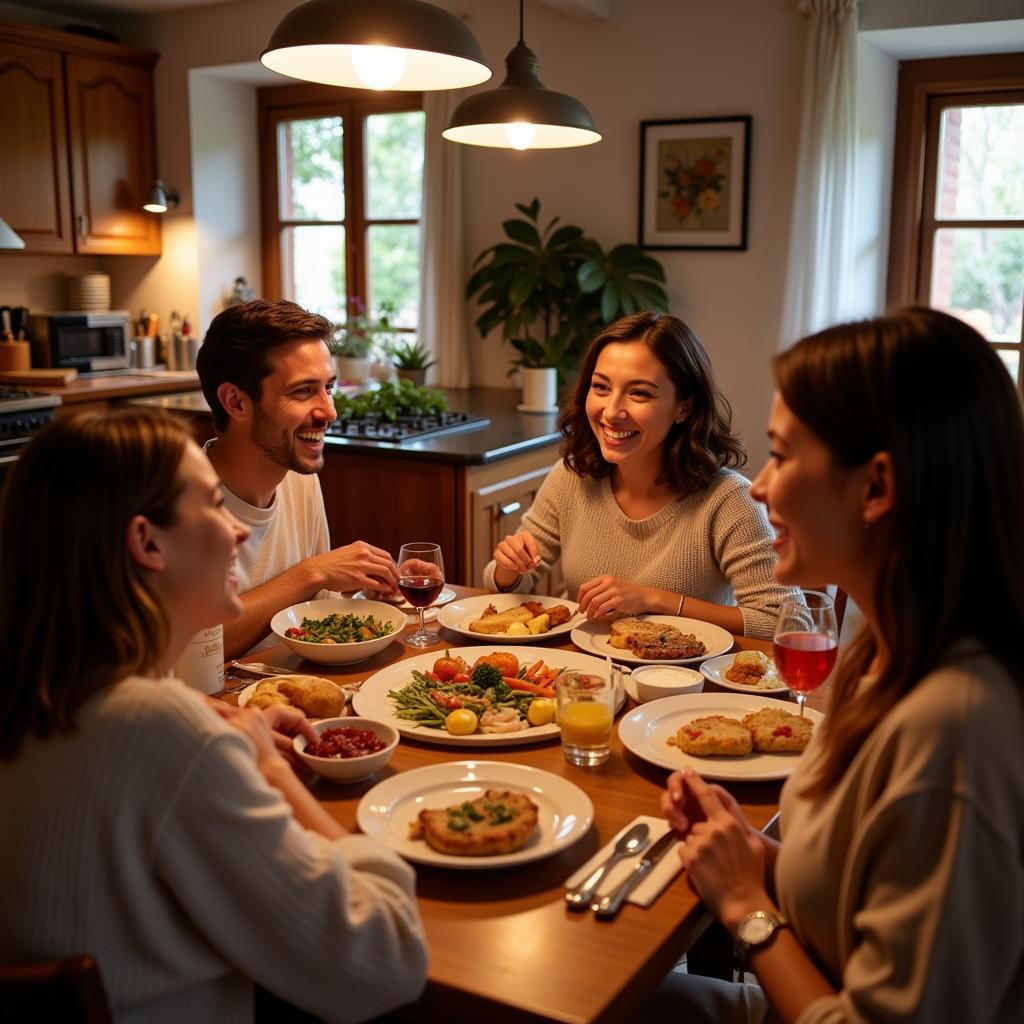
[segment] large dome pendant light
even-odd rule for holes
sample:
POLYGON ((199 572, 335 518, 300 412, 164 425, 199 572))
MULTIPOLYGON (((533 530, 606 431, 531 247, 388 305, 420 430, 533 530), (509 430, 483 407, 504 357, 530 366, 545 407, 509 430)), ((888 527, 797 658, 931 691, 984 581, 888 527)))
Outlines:
POLYGON ((457 16, 423 0, 309 0, 287 14, 278 25, 260 59, 262 64, 271 70, 290 77, 333 86, 410 91, 453 89, 482 84, 493 75, 472 32, 457 16))
POLYGON ((507 76, 500 87, 468 96, 456 108, 443 137, 451 141, 478 146, 519 149, 566 148, 594 144, 602 138, 585 106, 573 97, 546 89, 538 79, 539 60, 523 41, 523 0, 520 0, 520 29, 518 42, 506 58, 507 76))

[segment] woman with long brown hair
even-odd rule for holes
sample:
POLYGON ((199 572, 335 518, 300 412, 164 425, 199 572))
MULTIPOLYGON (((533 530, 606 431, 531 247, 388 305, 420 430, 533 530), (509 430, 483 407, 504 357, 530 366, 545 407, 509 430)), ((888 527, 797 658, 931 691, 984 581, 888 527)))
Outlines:
POLYGON ((744 445, 732 432, 730 405, 716 387, 706 352, 685 322, 667 314, 644 312, 620 319, 597 335, 584 357, 572 396, 560 418, 564 457, 544 481, 518 533, 502 539, 483 575, 490 590, 525 591, 560 557, 569 592, 589 617, 646 612, 681 615, 712 622, 736 634, 770 637, 778 607, 786 591, 772 577, 771 531, 763 510, 748 495, 748 482, 734 469, 745 461, 744 445))
POLYGON ((192 635, 238 614, 240 603, 232 567, 248 531, 227 511, 218 477, 183 425, 167 416, 130 409, 107 415, 79 413, 57 421, 34 438, 9 476, 0 511, 0 630, 6 675, 0 691, 0 805, 4 813, 0 852, 0 961, 17 964, 89 952, 99 964, 116 1017, 152 1021, 252 1019, 254 982, 327 1020, 364 1020, 415 997, 425 978, 425 954, 410 868, 367 837, 351 836, 324 811, 280 755, 272 729, 313 733, 297 712, 221 711, 169 673, 192 635))
MULTIPOLYGON (((835 581, 860 605, 867 623, 836 669, 829 713, 782 792, 780 846, 748 827, 728 793, 688 772, 671 776, 662 804, 671 823, 686 838, 679 851, 692 883, 713 913, 736 936, 776 1016, 784 1021, 1021 1021, 1024 1016, 1024 672, 1019 644, 1024 625, 1024 429, 1020 398, 996 353, 977 332, 951 315, 915 308, 896 315, 830 328, 801 342, 775 359, 777 387, 770 422, 771 458, 751 488, 776 527, 777 578, 789 584, 835 581)), ((702 983, 672 981, 693 993, 702 983)))

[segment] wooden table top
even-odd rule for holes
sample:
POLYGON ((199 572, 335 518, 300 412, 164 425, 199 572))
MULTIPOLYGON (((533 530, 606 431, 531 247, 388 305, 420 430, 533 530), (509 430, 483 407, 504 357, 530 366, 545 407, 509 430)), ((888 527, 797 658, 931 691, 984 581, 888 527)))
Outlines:
MULTIPOLYGON (((417 865, 418 895, 430 952, 429 983, 423 998, 398 1013, 409 1020, 519 1021, 612 1022, 628 1018, 703 930, 707 915, 681 873, 648 909, 627 903, 613 921, 600 921, 591 913, 569 913, 564 902, 564 881, 628 822, 642 814, 660 816, 659 801, 668 772, 642 761, 624 749, 615 730, 609 762, 597 768, 575 767, 565 760, 558 740, 481 752, 480 748, 461 748, 403 739, 387 767, 370 780, 342 787, 317 779, 312 790, 328 811, 347 828, 356 830, 356 808, 363 795, 379 782, 399 772, 454 760, 485 759, 529 765, 565 778, 585 791, 594 803, 594 826, 584 838, 556 855, 519 867, 469 872, 417 865)), ((313 665, 281 646, 262 650, 250 658, 323 676, 342 682, 362 680, 383 667, 422 652, 400 641, 370 660, 348 668, 313 665)), ((763 829, 778 809, 779 782, 728 785, 753 825, 763 829)), ((443 641, 427 651, 471 645, 460 635, 439 628, 443 641)), ((769 643, 738 637, 734 649, 771 651, 769 643)), ((537 643, 546 648, 576 650, 572 643, 537 643)), ((456 586, 459 597, 482 591, 456 586)))

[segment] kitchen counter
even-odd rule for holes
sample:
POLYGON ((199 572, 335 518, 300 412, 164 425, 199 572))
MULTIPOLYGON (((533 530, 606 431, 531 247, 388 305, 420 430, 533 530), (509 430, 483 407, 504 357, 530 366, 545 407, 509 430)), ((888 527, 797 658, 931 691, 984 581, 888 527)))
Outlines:
MULTIPOLYGON (((466 465, 482 465, 540 449, 558 442, 557 414, 530 414, 517 412, 518 392, 512 389, 494 388, 471 388, 467 389, 442 389, 452 410, 489 417, 488 425, 401 443, 357 438, 325 437, 329 449, 406 460, 466 465)), ((137 404, 166 409, 196 417, 209 416, 209 408, 201 392, 136 399, 137 404)))
POLYGON ((83 403, 105 403, 133 397, 199 391, 199 381, 195 372, 179 371, 131 371, 79 378, 63 386, 50 386, 32 385, 31 390, 41 393, 55 395, 62 399, 62 412, 72 411, 83 403))

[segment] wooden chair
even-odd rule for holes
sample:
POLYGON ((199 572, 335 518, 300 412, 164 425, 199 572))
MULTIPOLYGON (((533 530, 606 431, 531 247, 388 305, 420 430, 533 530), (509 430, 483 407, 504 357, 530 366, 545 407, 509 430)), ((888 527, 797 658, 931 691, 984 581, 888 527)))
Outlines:
POLYGON ((112 1024, 113 1019, 98 964, 92 956, 82 955, 65 959, 29 964, 0 966, 0 1005, 5 1020, 61 1021, 70 1024, 112 1024))

